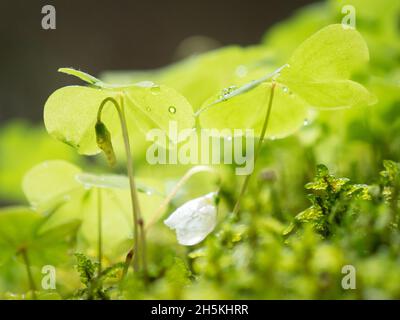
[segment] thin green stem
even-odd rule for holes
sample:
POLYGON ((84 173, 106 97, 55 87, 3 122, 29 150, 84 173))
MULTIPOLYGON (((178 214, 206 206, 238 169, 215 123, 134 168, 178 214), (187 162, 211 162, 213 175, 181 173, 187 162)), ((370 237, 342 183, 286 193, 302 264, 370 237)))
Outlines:
MULTIPOLYGON (((256 163, 260 153, 261 149, 265 136, 269 121, 272 108, 273 101, 276 84, 275 82, 272 82, 269 102, 263 125, 258 143, 255 151, 254 160, 254 167, 256 163)), ((238 212, 239 212, 240 208, 241 201, 246 191, 253 173, 251 173, 245 177, 240 193, 234 208, 233 211, 233 216, 237 216, 238 212)))
POLYGON ((126 167, 127 165, 127 172, 130 185, 130 191, 132 207, 133 219, 134 246, 133 250, 134 252, 133 267, 135 272, 139 271, 140 268, 138 251, 146 249, 144 248, 140 248, 139 241, 139 219, 141 219, 141 214, 140 209, 139 202, 136 190, 136 186, 134 178, 133 161, 130 145, 128 130, 126 121, 125 116, 124 107, 122 98, 121 96, 120 105, 114 98, 108 97, 102 103, 99 108, 97 117, 99 122, 101 119, 101 114, 103 109, 107 102, 111 102, 117 110, 119 116, 123 137, 124 144, 127 160, 126 167))
POLYGON ((36 291, 36 287, 31 270, 31 267, 27 252, 27 251, 25 248, 21 250, 20 253, 22 257, 23 258, 27 273, 30 289, 32 292, 32 296, 34 300, 37 300, 36 291))
POLYGON ((102 231, 102 206, 101 189, 97 187, 97 198, 98 224, 98 257, 99 269, 98 273, 100 274, 102 271, 103 250, 102 231))
MULTIPOLYGON (((147 272, 146 249, 145 235, 143 227, 144 223, 141 212, 137 192, 136 186, 134 178, 134 167, 133 158, 131 152, 128 130, 126 121, 123 100, 121 96, 120 101, 121 108, 120 115, 120 119, 123 136, 125 147, 127 159, 127 164, 128 178, 129 178, 132 203, 134 206, 134 210, 136 218, 136 227, 135 227, 138 232, 140 228, 140 237, 141 245, 136 247, 135 253, 134 264, 139 261, 139 255, 138 253, 142 252, 142 257, 143 271, 146 276, 147 272)), ((136 239, 139 240, 139 235, 136 239)))
POLYGON ((144 227, 144 221, 142 217, 139 220, 140 235, 142 248, 141 247, 142 258, 142 262, 144 278, 145 282, 147 282, 147 269, 148 271, 147 264, 147 259, 146 240, 146 231, 144 227))

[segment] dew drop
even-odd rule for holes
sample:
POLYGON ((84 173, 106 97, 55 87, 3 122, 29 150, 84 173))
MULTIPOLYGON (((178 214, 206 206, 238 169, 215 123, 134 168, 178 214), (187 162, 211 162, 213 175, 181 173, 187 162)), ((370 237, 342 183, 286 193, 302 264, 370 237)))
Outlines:
POLYGON ((287 87, 283 87, 282 89, 284 93, 288 93, 289 92, 289 88, 287 87))
POLYGON ((152 109, 148 106, 146 107, 146 111, 151 112, 152 109))
POLYGON ((244 77, 248 74, 248 70, 246 66, 242 65, 241 65, 236 68, 236 75, 239 77, 244 77))
POLYGON ((230 94, 235 90, 237 89, 237 86, 231 86, 227 88, 225 88, 223 89, 221 95, 218 97, 221 99, 227 99, 229 95, 230 94))
POLYGON ((176 108, 174 106, 170 106, 168 109, 169 113, 174 114, 176 113, 176 108))
POLYGON ((157 95, 161 92, 161 88, 158 86, 152 86, 150 90, 150 91, 153 95, 157 95))
POLYGON ((137 86, 145 88, 151 88, 155 86, 155 84, 151 81, 142 81, 138 83, 136 83, 136 87, 137 86))
POLYGON ((305 126, 309 125, 309 120, 308 119, 304 119, 303 125, 305 126))

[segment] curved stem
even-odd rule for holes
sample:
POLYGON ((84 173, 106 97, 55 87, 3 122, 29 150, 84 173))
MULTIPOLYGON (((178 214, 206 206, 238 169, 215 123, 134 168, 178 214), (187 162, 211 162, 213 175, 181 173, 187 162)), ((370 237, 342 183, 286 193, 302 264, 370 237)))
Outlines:
POLYGON ((214 169, 210 167, 206 166, 196 166, 187 171, 183 177, 179 181, 154 213, 149 223, 146 225, 145 230, 148 230, 152 226, 160 219, 166 208, 183 185, 194 175, 201 172, 209 172, 218 174, 218 185, 221 181, 221 178, 218 172, 214 169))
POLYGON ((124 107, 122 97, 120 99, 120 105, 114 98, 108 97, 101 104, 98 111, 98 121, 101 121, 101 114, 103 109, 107 102, 111 102, 117 110, 119 117, 123 136, 124 144, 127 160, 127 172, 129 180, 130 186, 130 193, 131 197, 133 218, 134 248, 134 253, 133 266, 135 271, 139 271, 140 266, 139 261, 139 255, 137 254, 140 250, 144 251, 143 243, 141 249, 139 243, 139 222, 141 218, 141 214, 140 209, 139 202, 136 190, 135 180, 134 179, 133 160, 131 152, 129 137, 127 125, 125 117, 124 107))
POLYGON ((97 187, 97 199, 98 227, 98 257, 99 269, 98 273, 99 275, 102 271, 103 249, 102 251, 103 246, 102 235, 102 208, 101 189, 97 187))
MULTIPOLYGON (((264 140, 269 121, 272 108, 272 106, 274 95, 276 84, 275 82, 272 82, 270 96, 268 106, 260 136, 255 152, 254 159, 254 166, 255 166, 261 150, 262 144, 264 140)), ((233 216, 236 216, 238 214, 240 207, 241 201, 246 191, 252 175, 252 173, 246 176, 243 184, 237 201, 233 210, 233 216)))
POLYGON ((30 289, 32 292, 32 296, 34 300, 37 300, 36 291, 36 286, 34 282, 33 276, 31 271, 31 267, 27 252, 27 251, 25 248, 20 251, 20 252, 24 261, 24 263, 26 267, 27 274, 30 287, 30 289))

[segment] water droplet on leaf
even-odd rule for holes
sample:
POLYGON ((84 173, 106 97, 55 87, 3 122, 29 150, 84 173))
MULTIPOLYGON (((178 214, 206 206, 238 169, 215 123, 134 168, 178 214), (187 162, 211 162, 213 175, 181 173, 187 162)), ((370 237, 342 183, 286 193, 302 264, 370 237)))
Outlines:
POLYGON ((168 109, 169 113, 174 114, 176 113, 176 108, 174 106, 170 106, 168 109))
POLYGON ((135 84, 138 85, 136 86, 147 88, 151 88, 157 86, 151 81, 142 81, 135 84))
POLYGON ((229 94, 233 92, 233 91, 237 89, 237 86, 231 86, 227 88, 225 88, 223 89, 221 95, 220 94, 219 99, 227 99, 229 94))
POLYGON ((236 68, 236 75, 239 77, 243 77, 247 75, 248 71, 247 67, 243 65, 241 65, 236 68))
POLYGON ((156 95, 160 93, 161 92, 161 88, 158 86, 152 86, 150 90, 153 95, 156 95))

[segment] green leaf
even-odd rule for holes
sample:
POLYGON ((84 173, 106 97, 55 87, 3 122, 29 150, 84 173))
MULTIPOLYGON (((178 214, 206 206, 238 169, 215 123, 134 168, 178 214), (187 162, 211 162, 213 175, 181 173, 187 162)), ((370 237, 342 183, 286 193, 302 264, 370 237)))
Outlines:
MULTIPOLYGON (((295 50, 289 62, 289 67, 282 69, 280 74, 276 76, 276 91, 273 103, 271 116, 267 131, 266 137, 284 137, 292 133, 302 126, 309 114, 309 109, 317 107, 334 108, 350 107, 375 103, 376 99, 361 85, 348 79, 351 75, 365 65, 369 57, 368 49, 360 34, 356 31, 351 29, 346 30, 340 25, 331 25, 321 30, 309 38, 295 50)), ((203 104, 200 120, 201 125, 206 128, 245 128, 254 129, 256 137, 260 134, 272 85, 268 82, 260 86, 258 81, 253 80, 226 94, 213 96, 203 104)), ((268 77, 264 81, 272 81, 268 77)))
POLYGON ((79 222, 75 220, 74 224, 60 226, 56 229, 49 229, 44 232, 39 231, 46 222, 46 218, 40 214, 28 208, 22 207, 10 207, 8 208, 0 209, 0 263, 4 263, 14 256, 18 255, 21 250, 25 250, 29 257, 30 262, 34 265, 57 264, 65 260, 67 245, 65 238, 76 230, 79 222))
POLYGON ((35 166, 25 174, 22 185, 23 190, 30 204, 34 207, 44 209, 48 203, 52 203, 56 200, 62 201, 65 196, 72 193, 77 189, 82 188, 82 184, 80 184, 76 177, 82 170, 76 166, 66 161, 60 160, 53 160, 44 162, 35 166))
MULTIPOLYGON (((112 174, 102 175, 86 173, 79 173, 75 175, 75 179, 80 183, 83 184, 86 188, 93 187, 111 189, 129 189, 130 185, 128 177, 121 175, 116 175, 112 174)), ((160 191, 150 187, 138 181, 136 183, 137 191, 151 195, 153 194, 162 195, 160 191)))
POLYGON ((278 81, 286 84, 288 88, 301 96, 311 107, 324 108, 339 108, 376 104, 376 98, 371 94, 361 85, 353 81, 349 80, 352 75, 366 66, 369 59, 368 47, 359 32, 353 29, 344 29, 342 25, 336 24, 323 28, 305 41, 296 49, 289 61, 290 68, 283 69, 278 81))
MULTIPOLYGON (((57 90, 49 97, 45 105, 44 114, 44 120, 47 131, 57 139, 76 148, 80 154, 91 155, 101 152, 96 143, 95 126, 97 119, 97 112, 102 101, 109 97, 115 97, 117 93, 92 88, 77 86, 69 86, 57 90)), ((105 108, 102 119, 106 124, 110 131, 112 139, 116 139, 120 131, 118 115, 115 109, 109 106, 105 108)))
POLYGON ((175 121, 179 130, 194 128, 194 120, 192 107, 186 99, 175 90, 163 85, 147 86, 132 86, 124 90, 126 104, 128 110, 127 115, 142 131, 145 135, 150 129, 162 129, 172 140, 176 140, 169 133, 169 126, 171 121, 175 121))
MULTIPOLYGON (((107 98, 112 97, 120 104, 119 108, 125 110, 129 122, 128 129, 133 122, 145 134, 151 129, 162 129, 169 136, 169 121, 176 121, 178 130, 188 129, 194 127, 194 120, 192 107, 185 98, 176 91, 163 85, 159 86, 149 81, 123 86, 115 85, 105 85, 100 88, 92 88, 77 86, 64 87, 54 92, 48 99, 45 105, 44 114, 45 125, 48 132, 57 139, 66 143, 77 149, 80 154, 93 155, 101 152, 96 137, 96 127, 98 110, 102 102, 107 98)), ((117 110, 111 105, 107 104, 102 113, 103 124, 108 130, 108 151, 110 150, 109 144, 113 145, 117 139, 120 139, 121 126, 117 110)))
POLYGON ((100 80, 89 74, 82 71, 71 68, 62 68, 58 69, 58 72, 64 73, 69 75, 74 76, 88 83, 89 84, 99 87, 103 87, 104 85, 104 83, 100 80))
POLYGON ((212 106, 221 102, 224 102, 237 96, 245 93, 250 91, 265 82, 272 79, 275 76, 280 73, 282 69, 283 69, 288 65, 284 65, 273 72, 262 77, 256 80, 253 80, 237 88, 234 86, 223 90, 222 94, 218 98, 218 99, 205 106, 205 107, 199 110, 196 114, 197 115, 203 112, 212 106))
MULTIPOLYGON (((260 134, 267 109, 268 102, 271 91, 271 83, 263 83, 252 90, 234 97, 210 107, 200 114, 200 123, 203 128, 215 128, 221 130, 227 128, 232 130, 235 129, 245 128, 254 129, 256 137, 260 134)), ((287 88, 277 83, 271 114, 266 136, 272 138, 280 138, 291 134, 301 127, 308 116, 307 106, 301 98, 294 93, 287 91, 287 88)), ((217 94, 208 100, 204 105, 208 105, 219 98, 217 94)))
MULTIPOLYGON (((83 250, 97 245, 98 237, 97 229, 98 223, 98 196, 101 192, 101 205, 103 226, 104 254, 110 256, 116 256, 128 249, 125 245, 121 247, 121 243, 127 243, 126 239, 132 239, 132 215, 129 182, 125 176, 113 175, 96 175, 82 172, 82 170, 67 162, 54 160, 46 162, 35 167, 27 173, 24 179, 24 191, 29 201, 33 202, 42 213, 52 212, 46 217, 46 222, 39 231, 43 232, 63 225, 73 227, 76 220, 83 220, 78 232, 79 240, 79 245, 83 250)), ((159 206, 163 198, 155 188, 148 187, 146 182, 137 179, 138 189, 146 193, 139 193, 139 198, 143 212, 153 213, 159 206)))
POLYGON ((42 218, 40 214, 24 207, 12 207, 8 208, 4 208, 0 209, 0 263, 9 259, 14 255, 23 247, 27 247, 31 245, 34 239, 34 233, 42 218))
MULTIPOLYGON (((233 83, 246 77, 248 73, 260 68, 260 65, 268 64, 268 59, 271 54, 270 50, 259 46, 255 46, 244 48, 237 46, 229 46, 201 54, 190 57, 165 68, 157 70, 143 71, 112 71, 104 73, 102 77, 105 81, 128 84, 134 82, 144 80, 151 80, 175 89, 188 99, 196 112, 208 98, 216 92, 233 83)), ((267 72, 262 69, 261 75, 267 72)))

